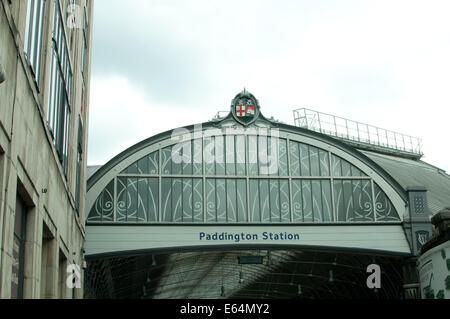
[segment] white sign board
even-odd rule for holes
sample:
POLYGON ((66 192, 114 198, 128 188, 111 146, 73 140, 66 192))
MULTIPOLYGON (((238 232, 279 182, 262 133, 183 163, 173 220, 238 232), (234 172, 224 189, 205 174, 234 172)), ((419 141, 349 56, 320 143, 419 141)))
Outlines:
POLYGON ((421 294, 423 299, 450 299, 450 241, 448 241, 424 253, 418 260, 418 265, 421 294))

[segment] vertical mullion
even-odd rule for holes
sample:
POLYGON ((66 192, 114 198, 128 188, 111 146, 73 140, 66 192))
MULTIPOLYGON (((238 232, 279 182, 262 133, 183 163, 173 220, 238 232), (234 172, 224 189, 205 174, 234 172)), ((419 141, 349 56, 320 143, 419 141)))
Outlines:
POLYGON ((278 221, 282 222, 282 215, 281 198, 281 180, 279 179, 277 179, 278 187, 278 200, 279 208, 279 212, 280 216, 279 214, 280 220, 278 221))
POLYGON ((293 209, 293 203, 292 184, 291 164, 290 153, 290 140, 288 137, 286 140, 287 164, 287 167, 289 190, 290 210, 290 214, 291 222, 294 222, 293 209))
POLYGON ((203 189, 203 222, 206 223, 206 217, 207 211, 206 204, 207 206, 207 202, 206 179, 206 172, 205 153, 205 140, 204 131, 202 134, 202 169, 203 189))
POLYGON ((335 222, 337 221, 336 216, 335 202, 334 195, 334 180, 332 172, 331 154, 331 152, 328 152, 328 156, 330 171, 330 177, 331 195, 331 200, 332 202, 331 207, 332 205, 333 221, 335 222))
MULTIPOLYGON (((313 192, 313 186, 311 178, 309 181, 310 183, 311 200, 311 204, 312 222, 314 222, 315 221, 314 216, 314 206, 313 197, 314 199, 313 192)), ((309 175, 312 176, 311 158, 311 154, 310 145, 307 145, 308 155, 309 175)))
POLYGON ((372 201, 374 216, 374 221, 377 222, 377 217, 376 204, 375 193, 374 186, 374 182, 372 178, 371 180, 372 196, 372 201))
POLYGON ((162 154, 161 154, 163 149, 159 147, 158 152, 158 219, 157 221, 161 223, 162 221, 162 193, 161 195, 162 189, 162 176, 161 178, 162 172, 162 154))
POLYGON ((249 159, 248 153, 249 151, 248 147, 249 145, 248 140, 249 136, 246 133, 248 132, 244 132, 243 136, 244 138, 244 143, 245 163, 245 169, 246 183, 246 187, 247 195, 246 193, 247 201, 247 222, 251 222, 250 209, 250 202, 249 183, 249 163, 248 159, 249 159))
POLYGON ((136 222, 139 222, 139 176, 136 176, 136 222))

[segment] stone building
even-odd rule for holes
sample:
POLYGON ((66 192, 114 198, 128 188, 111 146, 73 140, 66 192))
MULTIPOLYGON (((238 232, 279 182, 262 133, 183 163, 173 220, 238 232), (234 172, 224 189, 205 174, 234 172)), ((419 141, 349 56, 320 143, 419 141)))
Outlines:
POLYGON ((0 298, 83 298, 83 290, 76 287, 82 285, 83 275, 83 248, 85 236, 84 185, 85 176, 89 106, 90 68, 93 0, 0 0, 0 98, 0 298))

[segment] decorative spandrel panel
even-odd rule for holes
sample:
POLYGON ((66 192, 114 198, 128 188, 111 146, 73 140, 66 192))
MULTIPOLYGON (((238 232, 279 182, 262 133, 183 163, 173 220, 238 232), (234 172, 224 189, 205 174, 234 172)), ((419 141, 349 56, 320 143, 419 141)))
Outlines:
POLYGON ((316 146, 272 136, 250 135, 223 135, 198 138, 161 148, 135 161, 111 180, 96 200, 88 216, 87 222, 160 223, 311 223, 400 221, 399 216, 388 196, 370 177, 352 163, 329 151, 316 146))

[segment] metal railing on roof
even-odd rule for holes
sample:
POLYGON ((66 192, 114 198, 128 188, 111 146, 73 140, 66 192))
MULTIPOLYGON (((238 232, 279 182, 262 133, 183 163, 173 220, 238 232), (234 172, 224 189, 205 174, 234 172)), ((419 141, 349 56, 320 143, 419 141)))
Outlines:
POLYGON ((383 149, 388 152, 393 153, 405 153, 420 157, 423 155, 422 150, 422 142, 420 138, 414 137, 385 129, 332 115, 304 108, 294 110, 294 121, 296 126, 304 128, 342 139, 350 142, 359 146, 364 145, 377 150, 383 149))

